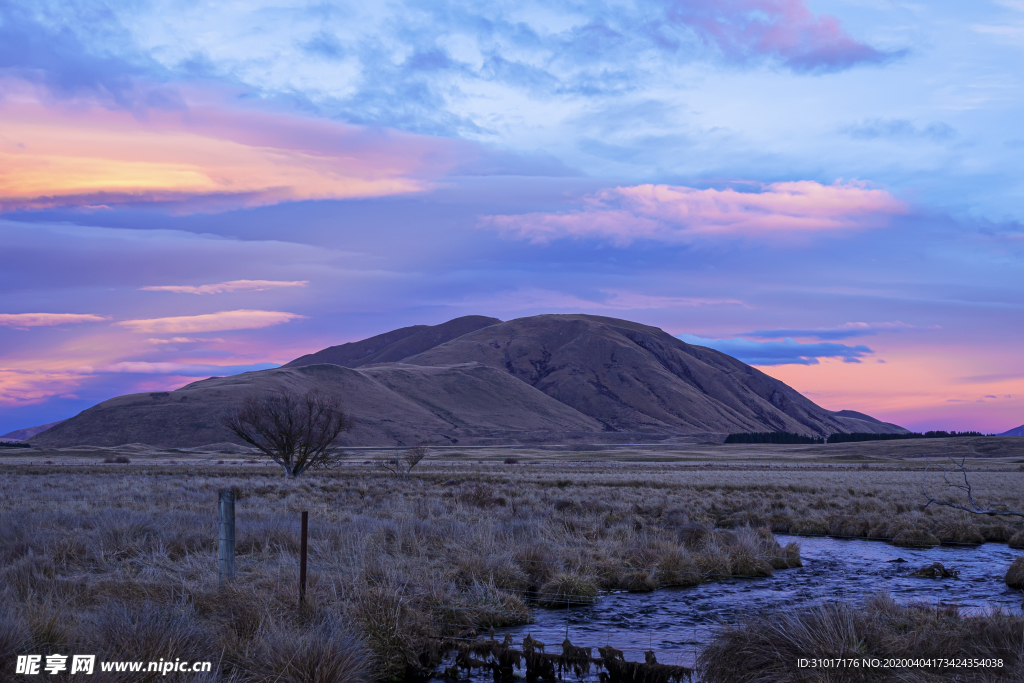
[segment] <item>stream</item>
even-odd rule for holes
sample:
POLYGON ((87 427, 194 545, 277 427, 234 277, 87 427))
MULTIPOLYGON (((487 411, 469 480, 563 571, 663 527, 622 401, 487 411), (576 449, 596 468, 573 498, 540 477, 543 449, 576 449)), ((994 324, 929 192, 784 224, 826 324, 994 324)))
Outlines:
POLYGON ((843 600, 859 606, 875 592, 887 591, 899 602, 956 604, 968 611, 999 607, 1019 609, 1024 595, 1004 585, 1005 570, 1020 553, 1003 544, 989 543, 979 546, 957 547, 943 546, 925 549, 901 548, 877 541, 779 535, 775 536, 783 546, 791 541, 799 542, 804 567, 777 571, 769 578, 728 580, 682 588, 666 588, 647 593, 616 592, 602 595, 594 605, 567 609, 535 609, 533 624, 495 630, 499 640, 509 632, 517 645, 528 634, 545 643, 556 653, 567 632, 573 645, 597 648, 609 644, 623 651, 627 660, 644 662, 644 652, 653 649, 660 663, 693 666, 697 652, 710 641, 715 627, 722 621, 732 622, 745 613, 811 605, 822 601, 843 600), (960 578, 938 579, 909 578, 909 573, 937 561, 960 571, 960 578), (907 563, 889 562, 902 557, 907 563))

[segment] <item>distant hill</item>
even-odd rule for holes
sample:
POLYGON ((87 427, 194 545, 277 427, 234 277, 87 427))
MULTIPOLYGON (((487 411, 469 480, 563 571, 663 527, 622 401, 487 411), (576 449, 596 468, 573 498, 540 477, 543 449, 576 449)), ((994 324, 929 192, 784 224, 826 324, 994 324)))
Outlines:
POLYGON ((57 421, 51 423, 12 431, 0 436, 0 441, 16 441, 25 440, 61 423, 63 421, 57 421))
POLYGON ((303 356, 288 363, 283 367, 298 367, 323 363, 328 363, 353 368, 376 363, 397 362, 479 329, 502 322, 498 319, 482 316, 465 316, 434 326, 420 325, 402 328, 364 340, 331 347, 303 356))
POLYGON ((1024 425, 1019 426, 1019 427, 1009 430, 1006 432, 999 434, 999 436, 1013 436, 1024 437, 1024 425))
POLYGON ((586 315, 540 315, 488 326, 401 361, 413 365, 437 365, 473 361, 502 369, 535 388, 597 420, 611 431, 724 432, 783 431, 818 434, 837 431, 883 431, 884 422, 839 416, 820 407, 785 384, 725 354, 703 347, 689 345, 657 328, 617 319, 586 315))
POLYGON ((304 391, 314 386, 338 394, 354 419, 354 428, 341 439, 347 445, 407 445, 623 440, 651 440, 690 434, 780 431, 818 435, 837 432, 902 432, 906 430, 853 411, 828 412, 783 383, 723 353, 685 343, 659 329, 624 320, 586 315, 542 315, 504 322, 481 316, 468 316, 434 326, 414 326, 304 356, 280 368, 198 381, 172 392, 135 394, 108 400, 31 439, 38 446, 146 444, 181 447, 236 440, 216 418, 247 395, 282 388, 304 391))

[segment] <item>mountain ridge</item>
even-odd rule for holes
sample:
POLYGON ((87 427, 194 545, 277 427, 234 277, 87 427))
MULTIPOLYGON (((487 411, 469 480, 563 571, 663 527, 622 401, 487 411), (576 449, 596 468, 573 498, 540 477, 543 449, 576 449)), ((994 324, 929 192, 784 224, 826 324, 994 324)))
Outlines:
POLYGON ((685 343, 657 328, 621 319, 583 315, 543 315, 504 321, 482 316, 466 316, 433 326, 413 326, 305 355, 280 368, 194 382, 173 392, 133 394, 108 400, 30 439, 42 446, 144 443, 160 446, 194 446, 235 440, 214 417, 251 394, 282 389, 302 391, 316 387, 339 394, 355 425, 339 442, 348 446, 383 446, 535 442, 546 439, 619 440, 629 433, 654 438, 749 431, 786 431, 809 433, 907 431, 854 411, 827 411, 780 381, 725 354, 685 343))

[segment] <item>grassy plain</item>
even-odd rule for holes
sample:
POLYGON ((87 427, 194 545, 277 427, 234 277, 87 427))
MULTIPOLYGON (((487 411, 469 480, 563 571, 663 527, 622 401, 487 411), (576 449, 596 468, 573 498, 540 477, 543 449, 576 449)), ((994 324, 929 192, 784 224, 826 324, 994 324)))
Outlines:
MULTIPOLYGON (((215 661, 213 680, 345 681, 394 678, 436 662, 445 637, 464 637, 493 626, 525 622, 536 605, 581 604, 606 589, 648 590, 736 576, 765 576, 799 562, 797 548, 780 548, 767 531, 876 537, 907 543, 1006 541, 1024 529, 1016 520, 971 517, 947 508, 920 509, 924 455, 938 460, 965 455, 977 495, 1024 511, 1024 440, 949 439, 958 443, 893 442, 810 447, 670 445, 600 448, 526 447, 434 450, 407 481, 384 473, 377 464, 392 451, 353 451, 350 461, 335 470, 307 474, 294 482, 237 447, 160 451, 141 446, 0 452, 0 605, 0 663, 9 668, 16 652, 97 652, 101 658, 152 660, 170 657, 215 661), (218 589, 216 570, 216 498, 222 488, 234 488, 237 498, 237 579, 226 589, 218 589), (299 511, 310 511, 310 569, 307 607, 297 606, 299 511)), ((147 680, 136 675, 95 680, 147 680)))

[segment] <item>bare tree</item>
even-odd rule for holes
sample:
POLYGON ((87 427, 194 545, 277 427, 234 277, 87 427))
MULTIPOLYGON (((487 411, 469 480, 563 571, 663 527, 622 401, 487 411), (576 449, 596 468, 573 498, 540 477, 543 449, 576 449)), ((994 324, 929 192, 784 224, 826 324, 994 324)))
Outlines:
POLYGON ((961 497, 966 499, 963 503, 958 503, 951 500, 934 498, 929 492, 927 487, 930 464, 926 467, 921 486, 923 494, 927 501, 925 508, 933 504, 952 508, 974 514, 990 516, 1017 516, 1024 517, 1024 512, 1009 509, 1003 504, 995 504, 987 506, 978 503, 975 499, 973 489, 970 483, 965 465, 965 457, 958 462, 953 458, 953 468, 942 468, 942 476, 947 494, 958 492, 961 497))
POLYGON ((293 478, 310 468, 326 467, 336 463, 341 456, 332 447, 337 437, 351 426, 351 422, 337 398, 314 389, 303 395, 284 390, 259 396, 250 396, 244 399, 240 407, 222 416, 221 423, 242 440, 256 448, 284 469, 286 477, 293 478))
POLYGON ((386 470, 402 478, 408 479, 412 469, 426 456, 426 449, 421 446, 408 449, 400 456, 382 462, 382 467, 386 470))

